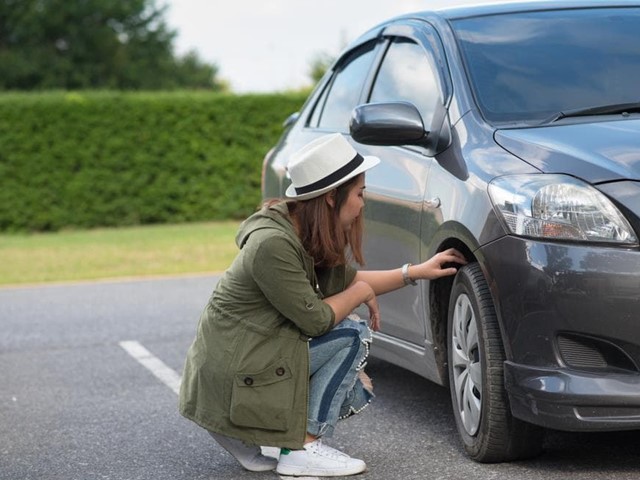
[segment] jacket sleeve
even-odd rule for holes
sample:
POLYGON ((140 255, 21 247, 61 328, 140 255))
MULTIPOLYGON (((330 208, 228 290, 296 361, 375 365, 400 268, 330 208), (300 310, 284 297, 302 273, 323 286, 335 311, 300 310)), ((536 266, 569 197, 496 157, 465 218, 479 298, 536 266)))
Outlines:
POLYGON ((285 236, 274 235, 262 239, 255 247, 255 253, 253 257, 252 274, 254 280, 269 302, 285 317, 291 321, 306 335, 313 337, 321 335, 329 331, 335 323, 335 315, 331 307, 322 300, 311 284, 304 269, 304 261, 299 252, 285 236))

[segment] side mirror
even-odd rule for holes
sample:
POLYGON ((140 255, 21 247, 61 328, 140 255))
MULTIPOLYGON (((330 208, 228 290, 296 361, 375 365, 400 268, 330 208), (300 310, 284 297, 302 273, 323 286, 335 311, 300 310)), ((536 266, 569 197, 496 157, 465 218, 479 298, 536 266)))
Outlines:
POLYGON ((415 106, 408 102, 389 102, 387 103, 375 103, 360 105, 353 110, 350 125, 350 132, 353 139, 360 143, 372 145, 394 146, 413 145, 424 147, 429 155, 440 153, 448 147, 451 139, 450 130, 445 107, 441 105, 436 109, 430 131, 425 130, 423 119, 415 106))
POLYGON ((406 102, 392 102, 388 103, 374 103, 357 106, 353 111, 350 123, 350 131, 353 139, 362 144, 391 146, 404 145, 426 145, 429 132, 425 131, 423 121, 419 112, 413 104, 406 102))
POLYGON ((283 123, 282 125, 284 129, 286 129, 293 125, 298 119, 300 116, 300 112, 295 112, 291 114, 287 117, 287 118, 283 123))

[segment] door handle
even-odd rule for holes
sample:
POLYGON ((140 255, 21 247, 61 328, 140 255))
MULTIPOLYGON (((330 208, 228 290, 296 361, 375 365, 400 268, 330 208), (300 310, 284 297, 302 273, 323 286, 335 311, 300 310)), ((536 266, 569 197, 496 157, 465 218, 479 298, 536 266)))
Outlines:
POLYGON ((441 201, 439 197, 435 197, 425 201, 425 204, 427 208, 429 208, 433 209, 438 208, 441 206, 441 201))

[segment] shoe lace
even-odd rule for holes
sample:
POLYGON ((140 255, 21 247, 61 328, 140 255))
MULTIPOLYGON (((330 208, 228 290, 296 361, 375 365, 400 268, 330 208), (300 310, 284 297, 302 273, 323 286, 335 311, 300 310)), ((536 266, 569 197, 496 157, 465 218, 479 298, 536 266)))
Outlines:
POLYGON ((349 456, 338 450, 323 444, 321 440, 322 439, 318 439, 312 443, 308 449, 309 450, 318 455, 326 458, 337 459, 343 459, 349 456))

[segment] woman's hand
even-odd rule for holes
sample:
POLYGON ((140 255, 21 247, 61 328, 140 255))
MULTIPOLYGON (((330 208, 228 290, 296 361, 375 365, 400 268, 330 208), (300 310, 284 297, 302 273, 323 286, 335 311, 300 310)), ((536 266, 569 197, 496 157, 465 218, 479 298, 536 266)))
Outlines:
POLYGON ((458 268, 452 267, 445 268, 444 265, 452 263, 457 263, 463 265, 467 263, 466 259, 456 248, 451 248, 436 254, 428 260, 420 264, 409 266, 409 277, 414 280, 423 279, 435 279, 456 274, 458 268))
POLYGON ((380 313, 377 299, 375 291, 369 283, 361 281, 354 281, 348 288, 341 292, 332 296, 324 298, 323 301, 329 305, 333 310, 335 314, 336 324, 348 316, 354 309, 365 303, 369 311, 370 325, 374 331, 378 331, 380 327, 380 313))
POLYGON ((369 284, 365 282, 359 282, 365 286, 367 292, 364 299, 362 303, 363 303, 367 306, 369 313, 369 324, 370 328, 374 331, 380 331, 380 312, 377 297, 375 292, 369 284))
MULTIPOLYGON (((409 266, 408 272, 410 279, 414 280, 427 279, 436 279, 446 276, 453 275, 457 272, 457 268, 449 265, 454 264, 459 264, 463 265, 467 263, 466 259, 459 251, 454 248, 450 248, 442 252, 438 253, 425 262, 418 264, 409 266)), ((381 295, 402 288, 406 286, 404 276, 401 272, 401 268, 389 270, 383 270, 373 271, 361 270, 357 272, 354 280, 351 285, 352 286, 362 282, 367 284, 373 291, 375 295, 381 295)))
POLYGON ((367 307, 369 311, 370 324, 370 328, 374 331, 380 331, 380 313, 377 298, 374 293, 372 298, 364 302, 367 307))

